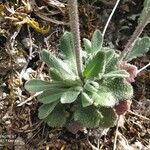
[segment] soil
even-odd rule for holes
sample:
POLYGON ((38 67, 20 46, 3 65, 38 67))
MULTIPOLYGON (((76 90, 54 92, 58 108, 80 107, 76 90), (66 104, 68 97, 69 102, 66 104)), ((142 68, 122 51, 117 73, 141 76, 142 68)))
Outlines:
MULTIPOLYGON (((75 135, 71 133, 64 128, 58 129, 51 128, 37 118, 38 109, 40 105, 36 98, 24 88, 24 83, 28 80, 35 78, 45 78, 47 73, 47 68, 40 59, 40 53, 42 49, 47 49, 53 52, 57 55, 59 54, 58 46, 60 37, 65 30, 70 30, 68 23, 67 4, 65 0, 53 0, 49 1, 43 0, 40 1, 36 0, 27 1, 19 0, 10 1, 12 0, 0 0, 0 150, 49 150, 90 150, 96 147, 103 150, 112 150, 114 145, 114 139, 116 132, 116 127, 105 129, 88 129, 84 132, 79 132, 75 135), (31 23, 28 23, 25 18, 30 19, 31 23), (36 25, 32 25, 34 21, 36 25)), ((150 68, 148 67, 147 69, 140 73, 133 84, 135 94, 132 102, 131 109, 125 116, 122 116, 119 125, 117 145, 117 150, 150 150, 150 68)), ((139 15, 143 7, 143 0, 126 0, 121 1, 111 21, 105 34, 104 45, 122 51, 125 45, 134 31, 137 25, 139 15)), ((79 5, 81 38, 90 38, 95 29, 99 29, 102 31, 111 12, 117 0, 80 0, 79 5)), ((139 69, 150 62, 150 52, 144 56, 133 61, 132 64, 136 65, 139 69)), ((148 24, 141 36, 145 35, 150 36, 150 27, 148 24)))

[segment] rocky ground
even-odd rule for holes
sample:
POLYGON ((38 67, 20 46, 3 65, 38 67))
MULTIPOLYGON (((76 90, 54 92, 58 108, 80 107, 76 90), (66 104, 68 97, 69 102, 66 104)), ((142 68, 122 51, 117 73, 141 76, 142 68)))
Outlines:
MULTIPOLYGON (((41 61, 39 55, 40 51, 45 48, 57 54, 59 54, 58 46, 60 37, 65 30, 69 30, 66 0, 58 0, 13 0, 0 0, 0 150, 46 150, 82 150, 86 149, 90 150, 96 147, 102 150, 109 150, 113 149, 114 143, 114 138, 116 134, 116 127, 105 130, 101 129, 88 130, 84 133, 80 132, 76 136, 64 129, 54 129, 50 128, 37 118, 37 114, 38 108, 41 104, 37 102, 36 95, 33 95, 24 89, 24 84, 27 80, 35 78, 43 79, 47 74, 47 68, 41 61)), ((117 150, 150 150, 150 68, 147 68, 146 70, 140 73, 133 84, 134 90, 135 92, 131 109, 126 115, 121 118, 119 125, 117 145, 116 144, 117 150)), ((122 50, 135 29, 137 25, 137 21, 140 13, 143 7, 143 0, 126 0, 121 1, 110 23, 105 35, 105 45, 121 50, 122 50)), ((102 31, 111 12, 116 0, 80 0, 79 5, 80 18, 81 38, 86 37, 90 39, 93 32, 96 28, 102 31)), ((150 61, 150 53, 148 53, 141 58, 134 60, 132 63, 141 68, 150 61)), ((142 35, 146 35, 150 36, 150 26, 148 25, 143 32, 142 35)))

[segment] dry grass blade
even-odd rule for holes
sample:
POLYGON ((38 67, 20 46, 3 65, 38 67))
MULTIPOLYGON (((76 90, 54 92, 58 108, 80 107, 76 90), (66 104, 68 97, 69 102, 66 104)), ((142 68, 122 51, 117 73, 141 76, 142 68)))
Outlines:
POLYGON ((62 21, 59 21, 48 17, 43 13, 42 13, 39 11, 35 11, 34 13, 39 17, 44 20, 51 23, 62 25, 69 25, 69 24, 62 21))
POLYGON ((19 107, 25 104, 30 101, 37 96, 43 92, 38 92, 28 98, 24 101, 17 105, 19 107))
POLYGON ((130 110, 128 110, 129 113, 133 115, 137 116, 142 119, 149 121, 150 121, 150 119, 144 116, 138 114, 130 110))

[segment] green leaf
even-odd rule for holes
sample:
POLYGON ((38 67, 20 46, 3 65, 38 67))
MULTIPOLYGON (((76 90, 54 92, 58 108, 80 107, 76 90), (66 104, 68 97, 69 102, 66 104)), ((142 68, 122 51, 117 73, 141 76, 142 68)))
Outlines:
POLYGON ((145 8, 150 9, 150 1, 149 0, 145 0, 144 3, 144 7, 147 7, 145 8))
POLYGON ((102 87, 96 94, 96 92, 92 94, 92 98, 94 102, 94 105, 96 106, 100 105, 99 106, 109 107, 113 107, 116 103, 117 101, 111 92, 107 89, 105 88, 107 87, 102 87))
POLYGON ((55 70, 59 70, 57 71, 63 74, 65 74, 66 77, 67 75, 68 73, 68 78, 70 74, 73 78, 74 73, 73 75, 73 73, 67 64, 65 63, 60 59, 55 57, 53 54, 46 50, 43 50, 41 53, 41 57, 44 62, 51 68, 51 67, 57 69, 55 70))
POLYGON ((52 65, 50 61, 49 62, 49 58, 50 52, 46 50, 43 50, 41 53, 41 58, 49 67, 53 67, 50 65, 52 65))
POLYGON ((54 90, 58 88, 68 88, 74 86, 79 86, 81 85, 81 81, 79 80, 74 80, 58 81, 53 81, 49 82, 41 80, 29 80, 31 81, 27 81, 25 84, 25 88, 29 91, 33 92, 37 92, 47 90, 54 90))
POLYGON ((39 119, 43 119, 47 117, 54 109, 58 103, 59 102, 55 102, 48 104, 44 104, 39 107, 38 111, 38 115, 39 119))
POLYGON ((70 32, 65 32, 61 38, 60 40, 60 44, 59 47, 64 56, 64 62, 68 62, 66 63, 71 67, 75 74, 77 74, 76 60, 75 53, 75 49, 73 39, 72 33, 70 32))
POLYGON ((71 80, 57 81, 52 81, 51 83, 55 85, 57 87, 64 87, 65 88, 77 86, 81 86, 82 84, 81 80, 75 79, 77 80, 71 80))
POLYGON ((112 71, 108 73, 103 75, 104 78, 111 78, 116 77, 114 78, 119 77, 124 78, 129 77, 129 73, 127 71, 123 70, 115 70, 117 71, 112 71))
POLYGON ((96 86, 91 85, 91 83, 90 82, 86 82, 84 86, 84 89, 90 92, 97 92, 98 88, 94 87, 96 86))
POLYGON ((101 49, 103 42, 103 37, 100 31, 98 30, 96 30, 93 34, 91 42, 92 46, 92 53, 94 53, 100 50, 101 50, 101 49))
POLYGON ((148 37, 142 37, 144 38, 139 38, 136 42, 132 50, 128 53, 126 57, 126 61, 130 61, 135 58, 140 57, 142 56, 150 50, 150 38, 148 37))
POLYGON ((75 52, 74 48, 75 50, 74 46, 73 37, 71 32, 65 32, 61 38, 60 40, 60 44, 59 47, 64 55, 65 55, 65 59, 71 59, 69 60, 74 59, 75 59, 75 52))
POLYGON ((94 107, 92 106, 88 106, 90 107, 81 108, 83 107, 78 107, 75 109, 74 116, 74 120, 79 122, 85 126, 85 127, 90 128, 98 127, 99 125, 100 119, 102 116, 100 112, 94 107))
POLYGON ((113 108, 100 107, 99 110, 101 113, 103 117, 102 116, 99 123, 99 127, 104 128, 109 128, 114 126, 117 119, 117 116, 113 109, 113 108))
POLYGON ((47 89, 51 87, 52 86, 53 86, 50 82, 39 80, 29 80, 31 81, 27 81, 25 84, 25 89, 29 91, 36 92, 42 91, 47 89))
POLYGON ((146 24, 150 23, 150 14, 149 16, 150 12, 150 0, 145 0, 144 3, 144 7, 141 13, 140 12, 139 23, 146 22, 148 23, 146 24), (147 17, 148 14, 149 17, 147 17))
POLYGON ((106 58, 106 64, 108 64, 112 58, 113 58, 115 54, 115 50, 108 47, 102 47, 101 51, 105 52, 106 58))
MULTIPOLYGON (((56 69, 54 68, 50 68, 49 71, 51 79, 58 81, 63 81, 68 80, 72 77, 68 76, 68 74, 63 74, 56 69)), ((74 76, 73 81, 75 78, 74 76)))
POLYGON ((58 100, 62 97, 60 96, 68 89, 56 88, 58 89, 47 90, 42 93, 43 94, 38 95, 38 97, 37 97, 39 101, 40 102, 46 104, 48 104, 58 100))
POLYGON ((92 49, 91 45, 92 45, 90 40, 89 40, 85 38, 83 40, 84 48, 86 52, 91 53, 92 49))
POLYGON ((49 71, 51 79, 58 81, 63 81, 64 79, 64 78, 60 72, 56 69, 54 68, 50 68, 49 71))
MULTIPOLYGON (((111 60, 110 58, 109 61, 106 62, 106 66, 105 73, 110 73, 108 72, 115 71, 117 69, 118 59, 118 55, 116 54, 114 54, 112 58, 111 56, 111 60)), ((106 59, 107 61, 107 58, 106 59)))
POLYGON ((82 91, 81 96, 82 106, 85 107, 89 106, 93 104, 93 100, 91 99, 87 93, 83 92, 82 91))
POLYGON ((71 103, 75 101, 80 93, 81 92, 75 89, 71 89, 73 90, 68 90, 68 91, 63 93, 60 100, 62 104, 69 103, 71 103))
POLYGON ((115 79, 107 81, 108 82, 104 84, 108 87, 111 92, 115 97, 115 98, 119 100, 130 99, 133 97, 133 88, 131 84, 121 78, 115 78, 115 79))
POLYGON ((83 72, 84 77, 89 78, 97 77, 99 75, 97 74, 104 73, 105 69, 105 62, 106 64, 105 59, 105 53, 100 51, 95 55, 91 56, 91 59, 90 57, 87 63, 86 62, 85 68, 83 72))
POLYGON ((64 106, 62 105, 57 105, 54 110, 53 110, 51 114, 49 114, 49 115, 46 119, 47 124, 51 127, 63 127, 66 123, 67 119, 69 115, 67 111, 66 111, 64 106))

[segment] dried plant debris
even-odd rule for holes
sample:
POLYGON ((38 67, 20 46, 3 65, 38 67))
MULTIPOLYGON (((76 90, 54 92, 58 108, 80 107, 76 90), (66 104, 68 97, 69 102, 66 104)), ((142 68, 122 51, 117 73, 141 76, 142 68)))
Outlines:
MULTIPOLYGON (((93 130, 86 130, 81 127, 81 131, 71 130, 77 134, 72 134, 64 128, 55 129, 50 128, 38 119, 38 109, 40 105, 37 100, 36 95, 30 93, 24 89, 25 81, 35 78, 43 79, 48 78, 48 68, 41 61, 39 54, 44 47, 59 56, 58 45, 58 40, 63 31, 68 28, 67 0, 6 0, 1 0, 0 3, 0 149, 22 150, 26 149, 37 150, 53 149, 70 150, 79 150, 83 149, 92 150, 91 147, 106 150, 111 150, 113 146, 116 127, 103 130, 102 128, 97 128, 93 130)), ((123 118, 119 125, 117 146, 117 150, 150 150, 150 124, 149 120, 150 116, 150 68, 148 67, 146 71, 142 72, 135 78, 135 82, 133 83, 134 91, 134 95, 133 102, 131 106, 131 112, 127 113, 125 118, 123 118)), ((121 1, 110 23, 104 39, 104 45, 122 50, 137 25, 138 18, 143 7, 143 0, 126 0, 121 1)), ((80 20, 81 36, 90 39, 95 28, 102 30, 117 0, 80 0, 79 4, 80 20)), ((133 60, 132 63, 140 69, 150 61, 150 53, 141 58, 133 60)), ((150 35, 149 24, 144 30, 143 35, 148 36, 150 35)))

